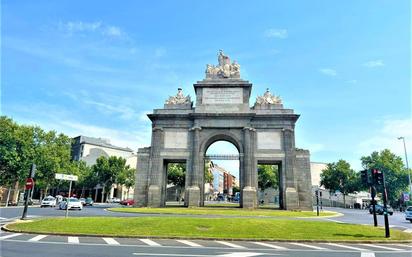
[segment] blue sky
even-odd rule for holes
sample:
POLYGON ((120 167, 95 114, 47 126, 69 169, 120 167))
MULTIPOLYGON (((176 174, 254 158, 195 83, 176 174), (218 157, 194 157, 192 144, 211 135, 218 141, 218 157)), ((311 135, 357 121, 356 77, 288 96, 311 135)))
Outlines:
POLYGON ((164 100, 176 93, 177 87, 182 87, 185 93, 194 96, 193 83, 204 78, 204 70, 207 63, 216 64, 217 49, 224 49, 225 53, 241 64, 241 77, 254 83, 250 104, 269 87, 275 95, 280 95, 286 108, 291 108, 301 115, 296 128, 296 146, 311 150, 311 161, 330 162, 340 159, 348 160, 356 168, 360 168, 359 157, 387 147, 403 156, 402 144, 395 137, 405 136, 412 153, 411 86, 411 11, 410 0, 387 1, 253 1, 167 1, 76 1, 2 1, 1 26, 1 114, 11 117, 20 123, 37 124, 46 129, 54 129, 72 136, 80 134, 111 139, 112 143, 134 149, 150 144, 150 123, 145 114, 156 108, 162 108, 164 100))

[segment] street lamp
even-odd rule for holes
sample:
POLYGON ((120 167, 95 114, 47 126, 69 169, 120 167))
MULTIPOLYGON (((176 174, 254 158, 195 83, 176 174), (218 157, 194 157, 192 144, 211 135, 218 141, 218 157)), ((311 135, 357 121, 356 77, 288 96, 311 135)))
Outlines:
POLYGON ((405 157, 406 167, 408 172, 409 186, 409 193, 411 196, 412 191, 411 178, 411 176, 408 164, 408 160, 406 147, 405 138, 403 137, 398 137, 398 140, 403 140, 404 149, 405 157))

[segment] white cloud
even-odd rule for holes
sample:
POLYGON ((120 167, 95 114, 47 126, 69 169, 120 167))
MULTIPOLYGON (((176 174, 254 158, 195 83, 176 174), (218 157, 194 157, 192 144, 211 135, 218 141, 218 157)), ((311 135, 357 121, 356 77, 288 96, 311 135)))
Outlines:
POLYGON ((284 39, 288 37, 288 31, 285 29, 277 29, 271 28, 273 29, 268 29, 264 32, 264 36, 268 38, 275 38, 284 39))
POLYGON ((407 150, 412 153, 412 119, 385 119, 377 122, 377 126, 381 126, 382 128, 368 138, 359 143, 357 149, 357 153, 363 155, 368 155, 374 151, 380 151, 384 149, 388 149, 400 156, 404 159, 404 150, 402 141, 396 138, 404 136, 406 142, 407 150))
POLYGON ((318 70, 320 71, 318 72, 320 72, 325 75, 330 76, 335 76, 337 75, 337 71, 333 69, 329 68, 322 68, 318 70))
POLYGON ((368 61, 363 64, 364 66, 370 68, 381 67, 385 65, 382 59, 381 61, 380 59, 378 60, 372 60, 368 61))
POLYGON ((125 36, 125 34, 122 29, 116 26, 111 25, 107 25, 99 21, 93 22, 73 21, 69 21, 64 23, 60 22, 58 25, 59 30, 62 31, 68 35, 73 35, 77 33, 98 33, 101 35, 114 38, 119 38, 125 36))

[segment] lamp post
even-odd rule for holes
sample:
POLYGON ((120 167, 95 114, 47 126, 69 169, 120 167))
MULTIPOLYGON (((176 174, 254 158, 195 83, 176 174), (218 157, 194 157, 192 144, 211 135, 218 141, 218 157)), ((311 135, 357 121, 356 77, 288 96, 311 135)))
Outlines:
POLYGON ((403 140, 404 149, 405 157, 406 167, 408 172, 409 186, 409 193, 411 196, 412 190, 411 179, 411 175, 409 170, 408 161, 406 146, 405 139, 404 137, 398 137, 398 140, 403 140))

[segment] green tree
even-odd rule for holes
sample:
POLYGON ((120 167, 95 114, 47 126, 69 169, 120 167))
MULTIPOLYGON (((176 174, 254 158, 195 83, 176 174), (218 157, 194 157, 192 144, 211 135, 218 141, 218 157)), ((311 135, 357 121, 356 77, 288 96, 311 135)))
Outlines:
POLYGON ((136 170, 127 166, 119 175, 117 181, 118 184, 123 185, 127 188, 127 196, 129 196, 129 194, 130 188, 134 186, 135 184, 135 176, 136 170))
POLYGON ((184 163, 171 163, 169 164, 168 165, 168 170, 167 175, 168 183, 177 186, 179 192, 177 193, 179 197, 179 202, 184 191, 185 184, 185 180, 186 166, 184 163))
POLYGON ((276 165, 258 165, 258 185, 259 187, 262 191, 268 188, 273 188, 277 189, 279 186, 279 181, 278 166, 276 165))
POLYGON ((87 197, 85 195, 85 190, 87 189, 91 189, 98 184, 98 179, 95 173, 93 173, 91 167, 90 167, 83 161, 72 161, 70 171, 71 169, 71 174, 76 175, 78 176, 78 180, 75 184, 75 189, 81 190, 81 194, 79 194, 83 197, 87 197))
MULTIPOLYGON (((362 165, 364 169, 376 169, 381 170, 384 174, 388 196, 388 200, 393 204, 397 201, 398 198, 403 191, 407 191, 408 183, 408 172, 405 167, 401 157, 397 156, 389 150, 387 149, 380 152, 375 151, 370 155, 361 157, 362 165)), ((378 190, 382 190, 379 187, 378 190)))
POLYGON ((205 163, 204 173, 205 179, 205 183, 212 183, 214 179, 213 172, 212 173, 213 163, 210 161, 205 163))
POLYGON ((130 168, 126 164, 126 160, 123 158, 114 156, 110 156, 109 158, 102 156, 96 160, 96 165, 95 163, 92 167, 93 172, 98 179, 98 183, 103 187, 101 202, 105 201, 104 200, 105 193, 108 194, 113 184, 117 183, 118 177, 124 170, 130 168))
POLYGON ((320 184, 330 191, 332 193, 337 192, 335 191, 340 191, 343 195, 344 206, 346 206, 346 194, 355 192, 358 188, 358 176, 356 172, 351 168, 349 163, 343 160, 340 160, 336 163, 329 163, 326 168, 322 172, 320 176, 321 179, 320 184))

